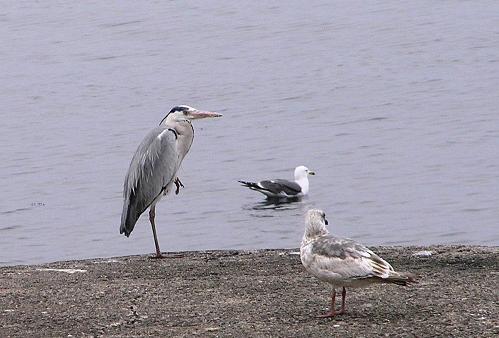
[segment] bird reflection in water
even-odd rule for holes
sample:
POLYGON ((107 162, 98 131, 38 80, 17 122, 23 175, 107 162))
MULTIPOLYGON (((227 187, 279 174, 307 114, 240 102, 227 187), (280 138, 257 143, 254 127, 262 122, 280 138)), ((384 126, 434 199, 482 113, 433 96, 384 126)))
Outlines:
MULTIPOLYGON (((303 205, 302 198, 298 197, 294 197, 292 198, 268 198, 262 201, 252 204, 248 205, 243 209, 260 210, 277 210, 275 211, 284 210, 294 210, 301 209, 303 205)), ((270 215, 268 216, 256 215, 254 216, 261 217, 273 217, 270 215)))

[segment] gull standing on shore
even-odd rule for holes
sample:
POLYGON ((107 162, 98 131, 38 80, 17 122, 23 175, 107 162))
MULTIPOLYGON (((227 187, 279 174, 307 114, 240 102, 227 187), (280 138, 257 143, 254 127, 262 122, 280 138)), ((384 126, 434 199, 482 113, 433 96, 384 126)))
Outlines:
POLYGON ((155 227, 155 206, 162 196, 168 194, 175 183, 177 195, 182 183, 177 174, 183 159, 189 150, 194 139, 194 130, 190 121, 196 119, 219 117, 223 115, 217 113, 202 111, 184 105, 173 107, 163 119, 158 126, 149 132, 138 147, 131 161, 124 183, 124 201, 120 229, 120 234, 124 233, 127 237, 131 234, 138 219, 145 210, 149 207, 149 219, 151 224, 156 250, 156 258, 163 258, 160 250, 155 227))
POLYGON ((257 182, 258 183, 243 181, 238 181, 244 186, 249 188, 249 189, 257 191, 267 196, 267 198, 298 198, 308 194, 309 190, 309 186, 308 175, 315 175, 315 172, 311 171, 306 166, 297 166, 294 171, 294 176, 295 180, 291 181, 283 179, 265 180, 257 182))
POLYGON ((307 271, 320 280, 332 285, 331 307, 328 312, 317 317, 332 317, 345 312, 346 287, 360 287, 375 283, 392 283, 405 286, 411 283, 416 283, 415 275, 405 272, 396 272, 391 265, 366 247, 350 239, 331 236, 326 228, 328 223, 323 210, 311 209, 306 213, 305 231, 301 245, 300 252, 301 261, 307 271), (342 300, 340 312, 335 311, 336 288, 342 287, 342 300))

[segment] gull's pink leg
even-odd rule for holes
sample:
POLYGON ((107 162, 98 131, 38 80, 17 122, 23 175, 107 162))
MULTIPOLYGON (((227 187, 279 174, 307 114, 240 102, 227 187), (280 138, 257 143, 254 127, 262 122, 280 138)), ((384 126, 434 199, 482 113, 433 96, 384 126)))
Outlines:
POLYGON ((345 313, 345 303, 346 295, 346 291, 345 287, 343 287, 342 292, 342 302, 340 311, 336 314, 341 314, 345 313))
POLYGON ((318 318, 328 318, 333 317, 336 315, 335 308, 335 300, 336 292, 334 288, 332 293, 331 300, 331 306, 329 311, 323 314, 316 316, 318 318))

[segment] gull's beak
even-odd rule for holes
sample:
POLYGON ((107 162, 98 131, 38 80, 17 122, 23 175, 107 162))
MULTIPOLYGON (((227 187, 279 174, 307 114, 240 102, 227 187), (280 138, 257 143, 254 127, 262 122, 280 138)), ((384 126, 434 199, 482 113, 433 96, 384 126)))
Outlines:
POLYGON ((310 171, 309 170, 308 175, 315 175, 315 172, 314 171, 310 171))
POLYGON ((189 113, 189 118, 192 119, 198 119, 209 118, 220 117, 223 115, 215 112, 203 111, 194 111, 189 113))

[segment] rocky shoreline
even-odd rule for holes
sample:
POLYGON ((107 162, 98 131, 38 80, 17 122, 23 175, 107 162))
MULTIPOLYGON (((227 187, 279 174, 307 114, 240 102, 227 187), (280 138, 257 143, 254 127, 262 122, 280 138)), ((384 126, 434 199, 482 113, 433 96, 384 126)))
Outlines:
POLYGON ((499 335, 499 251, 497 247, 453 246, 433 246, 429 247, 376 247, 372 249, 390 262, 396 270, 411 271, 420 277, 420 283, 410 287, 401 287, 393 285, 375 285, 364 289, 350 290, 347 296, 347 314, 331 319, 319 319, 314 316, 328 309, 330 291, 327 286, 307 274, 302 267, 297 250, 218 251, 171 253, 171 258, 157 260, 142 256, 136 256, 61 262, 40 265, 0 267, 0 337, 7 337, 153 336, 172 337, 320 337, 324 336, 363 337, 391 336, 396 337, 490 337, 499 335))

